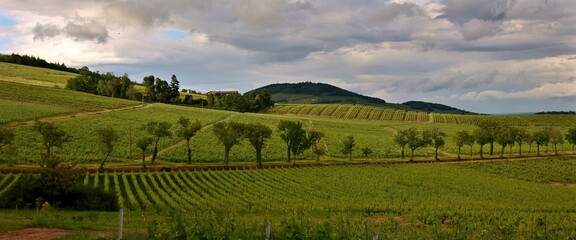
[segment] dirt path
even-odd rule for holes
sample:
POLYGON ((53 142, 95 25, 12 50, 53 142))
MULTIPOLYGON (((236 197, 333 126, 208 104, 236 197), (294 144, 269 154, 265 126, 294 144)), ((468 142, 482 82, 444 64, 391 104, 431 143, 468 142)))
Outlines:
MULTIPOLYGON (((104 109, 96 111, 86 112, 80 112, 72 114, 62 115, 44 118, 39 119, 37 120, 51 122, 60 121, 68 119, 87 116, 119 111, 130 110, 139 108, 142 109, 149 108, 155 104, 142 104, 140 105, 136 105, 118 108, 108 109, 104 109)), ((26 121, 22 122, 14 122, 7 125, 7 126, 12 128, 16 127, 25 126, 29 126, 33 125, 36 121, 26 121)))
POLYGON ((59 229, 39 228, 27 228, 27 229, 5 232, 7 233, 0 233, 0 240, 20 240, 18 239, 27 240, 49 240, 56 239, 64 237, 73 232, 59 229))

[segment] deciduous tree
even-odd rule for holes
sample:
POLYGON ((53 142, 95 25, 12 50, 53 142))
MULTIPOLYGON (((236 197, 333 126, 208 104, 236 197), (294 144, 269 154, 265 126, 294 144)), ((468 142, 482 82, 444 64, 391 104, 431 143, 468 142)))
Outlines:
POLYGON ((490 155, 493 155, 494 143, 495 142, 498 135, 498 134, 503 127, 502 125, 497 122, 493 121, 486 120, 484 121, 479 122, 477 126, 485 132, 484 135, 485 139, 490 145, 490 155))
POLYGON ((98 137, 100 141, 101 147, 104 154, 104 158, 101 162, 99 169, 102 170, 104 167, 104 165, 109 156, 112 152, 114 147, 114 143, 119 139, 119 135, 118 134, 113 128, 105 127, 104 128, 100 128, 96 130, 96 134, 98 137))
POLYGON ((426 137, 425 136, 420 134, 420 133, 416 128, 412 127, 410 128, 405 130, 407 142, 407 146, 411 149, 410 161, 413 161, 414 153, 414 151, 418 148, 426 146, 429 142, 429 140, 424 138, 426 137))
POLYGON ((563 144, 564 142, 564 137, 560 129, 555 127, 550 127, 545 129, 548 134, 549 138, 549 142, 553 145, 554 149, 554 154, 557 155, 558 155, 557 146, 559 144, 563 144))
POLYGON ((311 130, 313 131, 308 131, 307 136, 308 140, 311 144, 311 150, 314 155, 316 159, 316 161, 319 161, 321 156, 325 154, 325 150, 324 149, 321 142, 324 135, 322 132, 317 132, 319 131, 311 130))
POLYGON ((233 122, 219 122, 213 125, 213 131, 217 138, 220 143, 224 145, 225 154, 224 157, 224 162, 227 166, 229 162, 229 154, 232 147, 240 143, 243 136, 244 128, 244 124, 233 122))
POLYGON ((454 141, 456 145, 458 148, 458 158, 460 161, 461 157, 461 148, 465 145, 470 145, 470 154, 471 156, 472 146, 475 141, 473 136, 466 130, 461 130, 463 131, 458 131, 454 137, 454 141), (469 143, 472 142, 472 144, 469 143))
POLYGON ((352 155, 355 145, 355 140, 353 135, 348 135, 342 142, 342 148, 340 151, 343 155, 348 156, 348 160, 352 160, 352 155))
POLYGON ((401 148, 401 158, 404 159, 405 155, 405 147, 407 144, 408 143, 407 134, 406 130, 399 130, 395 135, 394 140, 401 148))
POLYGON ((429 144, 433 146, 435 149, 435 160, 437 161, 439 160, 438 155, 438 149, 446 144, 445 143, 444 137, 446 137, 446 133, 444 132, 440 129, 436 127, 433 128, 428 130, 425 130, 423 133, 424 137, 422 137, 426 140, 427 139, 429 140, 429 144))
POLYGON ((191 119, 181 116, 178 122, 179 126, 178 132, 178 136, 182 138, 186 141, 187 151, 187 159, 188 163, 191 163, 191 154, 190 139, 196 135, 201 129, 202 127, 201 123, 197 120, 193 123, 189 120, 191 119))
POLYGON ((297 154, 301 153, 305 150, 309 148, 310 144, 306 137, 306 132, 303 128, 301 122, 297 121, 289 121, 283 120, 279 122, 277 127, 280 132, 280 136, 282 140, 286 143, 287 149, 288 163, 291 159, 291 153, 295 160, 297 154))
POLYGON ((52 148, 55 147, 61 148, 61 147, 70 140, 68 134, 59 128, 53 123, 49 122, 36 121, 33 127, 42 137, 42 144, 46 151, 42 156, 40 166, 47 168, 56 168, 61 162, 61 160, 53 156, 52 152, 52 148))
POLYGON ((148 123, 144 126, 144 128, 148 134, 149 133, 152 137, 154 142, 154 148, 152 157, 151 162, 151 164, 154 164, 157 157, 158 151, 158 144, 161 138, 168 137, 172 137, 172 133, 170 131, 171 124, 168 122, 159 122, 153 121, 148 123))
POLYGON ((540 146, 549 144, 550 138, 548 134, 545 129, 540 129, 538 130, 532 134, 532 138, 536 144, 537 148, 537 154, 539 157, 540 153, 540 146))
POLYGON ((516 128, 516 132, 514 136, 514 139, 517 144, 518 144, 519 148, 519 155, 522 156, 522 147, 524 143, 529 143, 529 140, 531 136, 527 129, 523 128, 516 128))
POLYGON ((262 156, 261 152, 266 142, 272 135, 272 131, 269 127, 264 125, 260 123, 256 123, 252 124, 246 124, 244 127, 244 135, 250 143, 254 148, 256 152, 256 159, 259 166, 262 166, 262 156))
POLYGON ((477 144, 481 146, 480 147, 479 153, 480 159, 483 159, 483 146, 489 143, 491 138, 492 137, 488 135, 490 134, 483 129, 479 127, 475 129, 474 128, 473 135, 475 140, 477 144))
POLYGON ((513 145, 515 141, 515 128, 511 127, 507 127, 509 128, 503 128, 497 133, 495 142, 496 141, 500 146, 501 144, 501 157, 503 157, 506 146, 511 145, 513 145))
POLYGON ((149 145, 152 144, 153 140, 153 138, 149 137, 144 137, 137 139, 136 144, 136 145, 142 152, 142 165, 144 169, 146 168, 145 157, 145 153, 149 145))
POLYGON ((0 150, 5 146, 10 144, 13 140, 15 135, 13 131, 11 129, 5 128, 0 128, 0 150))
POLYGON ((572 127, 574 128, 570 128, 566 134, 565 137, 568 142, 572 144, 572 150, 574 153, 576 142, 576 127, 572 127))

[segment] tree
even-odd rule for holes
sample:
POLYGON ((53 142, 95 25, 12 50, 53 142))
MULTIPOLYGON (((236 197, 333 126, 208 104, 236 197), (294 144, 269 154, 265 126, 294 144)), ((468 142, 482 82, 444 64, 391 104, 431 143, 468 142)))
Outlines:
POLYGON ((342 154, 346 156, 347 155, 349 160, 352 160, 352 156, 353 150, 355 146, 355 142, 354 137, 353 135, 348 135, 342 142, 342 148, 340 151, 342 154))
POLYGON ((177 102, 179 101, 180 93, 179 88, 180 88, 178 79, 177 79, 176 75, 172 75, 170 85, 170 97, 172 101, 173 102, 177 102))
POLYGON ((540 146, 549 144, 550 138, 548 134, 545 129, 540 129, 532 134, 532 138, 536 144, 537 148, 537 154, 539 157, 540 153, 540 146))
POLYGON ((554 145, 554 151, 555 155, 558 155, 557 146, 557 144, 563 144, 564 142, 564 137, 561 132, 560 129, 551 127, 545 129, 548 134, 549 138, 549 142, 554 145))
POLYGON ((315 155, 316 161, 319 161, 321 156, 325 154, 324 148, 322 146, 321 141, 324 136, 325 135, 321 132, 317 132, 319 131, 312 130, 307 133, 307 138, 311 145, 311 150, 314 155, 315 155))
POLYGON ((201 129, 202 127, 201 123, 197 120, 193 123, 188 118, 181 116, 178 122, 179 126, 178 132, 178 136, 182 138, 186 141, 187 149, 187 157, 188 163, 191 163, 191 156, 190 139, 196 135, 201 129))
POLYGON ((245 124, 244 135, 256 151, 256 159, 259 166, 262 166, 262 157, 261 152, 264 145, 267 139, 269 139, 272 135, 272 131, 269 127, 264 125, 260 123, 256 123, 252 124, 245 124))
POLYGON ((474 130, 473 135, 475 140, 480 146, 479 155, 481 160, 482 158, 483 160, 483 146, 489 143, 491 138, 487 132, 483 129, 479 127, 475 129, 474 130))
POLYGON ((0 150, 5 146, 10 144, 13 140, 15 135, 13 131, 11 129, 5 128, 0 128, 0 150))
POLYGON ((373 152, 370 148, 366 147, 362 149, 362 153, 364 156, 364 157, 368 159, 369 158, 369 154, 370 156, 373 152))
POLYGON ((141 137, 143 138, 139 138, 136 142, 136 146, 142 151, 142 165, 144 169, 146 169, 145 158, 145 153, 149 145, 154 141, 153 138, 149 137, 141 137))
POLYGON ((35 130, 41 135, 42 139, 43 146, 47 151, 42 156, 40 165, 45 168, 56 168, 61 162, 60 160, 52 155, 52 148, 55 147, 62 148, 63 144, 69 141, 68 135, 62 130, 57 127, 54 123, 48 122, 36 121, 33 129, 35 130))
POLYGON ((446 133, 441 130, 441 129, 434 127, 434 128, 427 130, 423 132, 423 137, 425 141, 428 140, 428 143, 432 145, 435 149, 435 160, 437 161, 439 160, 438 155, 438 149, 446 144, 445 143, 444 137, 446 137, 446 133))
POLYGON ((408 143, 407 134, 406 130, 399 130, 396 134, 394 138, 394 140, 397 144, 401 146, 401 156, 403 160, 405 156, 405 150, 404 152, 405 147, 407 144, 408 143))
POLYGON ((511 127, 507 128, 502 128, 496 136, 495 142, 496 141, 500 146, 501 144, 501 157, 503 157, 506 146, 511 145, 513 145, 515 141, 515 128, 511 127))
POLYGON ((493 155, 494 143, 499 133, 503 127, 500 123, 488 120, 485 120, 480 122, 477 126, 485 132, 484 135, 485 139, 490 145, 490 155, 493 155))
POLYGON ((531 136, 529 132, 524 128, 516 128, 514 138, 515 142, 518 144, 519 148, 519 155, 522 156, 522 146, 524 143, 528 143, 531 136))
POLYGON ((463 131, 458 131, 454 137, 454 141, 458 148, 458 160, 462 159, 461 158, 461 148, 465 145, 470 145, 470 151, 472 151, 472 145, 473 145, 475 141, 473 136, 467 131, 465 130, 461 130, 463 131), (469 143, 472 142, 471 144, 469 143))
POLYGON ((410 128, 405 130, 407 142, 408 147, 411 149, 410 161, 413 161, 414 151, 418 148, 426 146, 429 141, 425 137, 424 135, 420 135, 420 133, 416 128, 412 127, 410 128))
POLYGON ((280 132, 280 136, 282 140, 286 143, 287 149, 288 163, 291 159, 291 154, 293 155, 295 164, 296 155, 302 152, 310 147, 310 143, 306 137, 306 131, 302 127, 302 123, 298 121, 289 121, 283 120, 279 122, 277 127, 280 132))
POLYGON ((146 89, 146 93, 148 97, 149 101, 153 102, 157 102, 157 94, 155 86, 155 77, 152 75, 148 76, 143 78, 143 84, 146 89))
POLYGON ((572 144, 572 150, 574 153, 576 142, 576 127, 572 127, 574 128, 570 128, 566 134, 565 137, 568 142, 572 144))
POLYGON ((232 147, 240 143, 240 141, 243 137, 244 125, 240 123, 232 122, 219 122, 213 125, 213 131, 217 138, 220 143, 224 145, 225 151, 224 162, 227 166, 229 162, 229 154, 232 147))
POLYGON ((170 131, 171 124, 168 122, 159 122, 154 121, 147 123, 144 127, 144 129, 152 136, 154 143, 154 148, 152 157, 151 162, 151 164, 154 164, 157 157, 158 151, 158 143, 161 138, 166 137, 172 137, 172 133, 170 131))
POLYGON ((119 136, 117 132, 112 128, 100 128, 96 130, 96 134, 99 138, 104 156, 103 160, 101 162, 99 169, 102 170, 107 159, 112 152, 113 150, 114 144, 119 138, 119 136))

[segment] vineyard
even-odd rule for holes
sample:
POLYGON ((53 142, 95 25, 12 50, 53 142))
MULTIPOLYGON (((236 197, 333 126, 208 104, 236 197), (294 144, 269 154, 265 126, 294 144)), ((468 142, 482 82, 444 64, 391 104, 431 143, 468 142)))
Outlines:
POLYGON ((566 127, 576 125, 576 115, 510 115, 502 116, 480 115, 465 115, 434 113, 421 112, 360 105, 332 104, 287 104, 285 105, 278 105, 267 111, 267 113, 285 115, 293 115, 342 119, 374 120, 383 121, 400 121, 416 123, 432 122, 437 123, 462 124, 473 125, 486 120, 497 122, 507 126, 535 127, 546 126, 559 126, 566 127))
MULTIPOLYGON (((482 168, 486 163, 482 163, 478 166, 466 164, 432 164, 377 166, 349 166, 281 169, 180 172, 105 172, 84 175, 83 184, 102 188, 115 193, 122 207, 131 212, 133 216, 147 216, 151 219, 157 219, 183 209, 190 228, 209 218, 217 223, 210 226, 210 231, 223 230, 226 222, 232 221, 238 224, 237 229, 260 229, 260 235, 264 233, 262 226, 266 220, 271 220, 273 232, 286 231, 285 226, 290 221, 305 223, 303 227, 331 224, 344 227, 348 221, 348 236, 362 237, 364 230, 364 223, 367 219, 371 229, 378 231, 381 237, 411 237, 418 236, 427 238, 435 236, 478 238, 508 237, 519 238, 538 236, 558 239, 573 238, 576 231, 573 222, 576 218, 574 200, 576 189, 512 179, 482 168)), ((558 182, 555 171, 535 162, 526 162, 518 165, 558 182)), ((0 175, 0 189, 6 189, 19 178, 20 174, 0 175)), ((558 166, 567 164, 574 168, 576 158, 558 160, 546 160, 548 164, 558 166)), ((504 170, 517 168, 514 162, 501 165, 504 170)), ((134 220, 133 225, 145 227, 145 223, 134 220)))

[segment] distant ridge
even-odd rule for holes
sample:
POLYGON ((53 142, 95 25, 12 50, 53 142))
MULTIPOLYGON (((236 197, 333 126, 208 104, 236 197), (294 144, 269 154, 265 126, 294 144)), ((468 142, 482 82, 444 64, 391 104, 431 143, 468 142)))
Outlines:
POLYGON ((392 103, 388 103, 382 99, 362 95, 328 84, 322 83, 302 82, 300 83, 278 83, 265 86, 249 91, 244 95, 257 94, 264 90, 270 94, 273 101, 282 104, 355 104, 375 106, 397 109, 418 111, 423 112, 448 113, 453 114, 476 114, 467 111, 440 104, 417 101, 411 101, 400 104, 392 103))
POLYGON ((385 105, 386 101, 381 99, 362 95, 324 83, 300 82, 302 83, 282 83, 272 84, 252 90, 246 93, 247 94, 253 93, 257 94, 265 89, 271 96, 276 103, 307 103, 311 104, 322 103, 340 103, 353 104, 376 105, 385 105))

